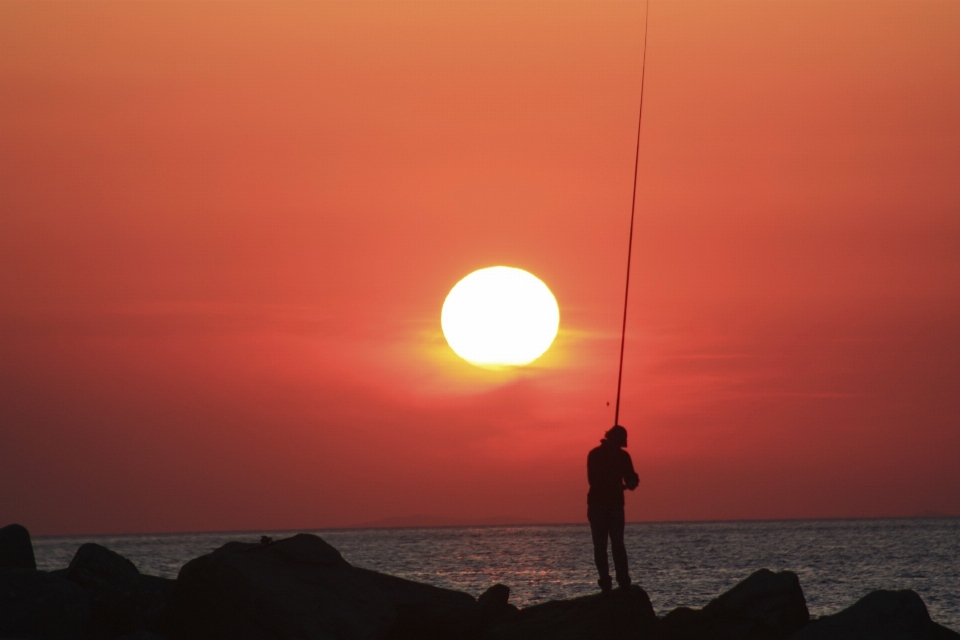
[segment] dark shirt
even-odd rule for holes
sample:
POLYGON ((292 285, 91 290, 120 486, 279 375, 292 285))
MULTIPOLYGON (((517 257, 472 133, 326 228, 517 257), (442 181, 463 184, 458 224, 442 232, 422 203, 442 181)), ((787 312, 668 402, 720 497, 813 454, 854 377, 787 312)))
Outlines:
POLYGON ((588 479, 590 487, 587 500, 588 505, 624 505, 623 491, 625 487, 632 489, 636 487, 639 481, 639 477, 634 470, 630 456, 626 451, 621 448, 604 443, 590 451, 587 462, 588 479))

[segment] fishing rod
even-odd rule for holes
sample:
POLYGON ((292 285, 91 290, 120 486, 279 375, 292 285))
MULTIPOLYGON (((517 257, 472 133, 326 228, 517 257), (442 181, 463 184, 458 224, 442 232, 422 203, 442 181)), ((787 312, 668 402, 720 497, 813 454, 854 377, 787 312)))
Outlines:
POLYGON ((630 271, 632 255, 633 235, 637 195, 639 159, 641 127, 642 123, 644 86, 645 82, 645 70, 649 14, 649 0, 646 3, 644 26, 644 35, 641 76, 641 82, 634 169, 633 192, 629 233, 625 291, 624 299, 617 390, 614 425, 619 424, 619 415, 621 396, 626 327, 629 295, 630 271))

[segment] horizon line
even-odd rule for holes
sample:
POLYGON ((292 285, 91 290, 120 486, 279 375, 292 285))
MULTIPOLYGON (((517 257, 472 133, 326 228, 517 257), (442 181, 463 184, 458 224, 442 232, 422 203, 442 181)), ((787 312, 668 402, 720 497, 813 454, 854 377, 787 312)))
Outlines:
MULTIPOLYGON (((51 538, 107 537, 140 536, 161 536, 225 534, 306 533, 330 531, 350 531, 408 529, 440 529, 512 527, 589 526, 586 521, 568 522, 514 522, 471 524, 467 521, 463 523, 428 525, 376 525, 374 520, 364 523, 341 526, 279 529, 241 529, 153 532, 50 534, 31 535, 32 539, 51 538)), ((626 525, 714 524, 731 523, 788 522, 808 521, 812 522, 825 521, 910 520, 960 519, 960 514, 936 513, 922 514, 899 516, 859 516, 776 518, 751 518, 700 520, 627 520, 626 525)))

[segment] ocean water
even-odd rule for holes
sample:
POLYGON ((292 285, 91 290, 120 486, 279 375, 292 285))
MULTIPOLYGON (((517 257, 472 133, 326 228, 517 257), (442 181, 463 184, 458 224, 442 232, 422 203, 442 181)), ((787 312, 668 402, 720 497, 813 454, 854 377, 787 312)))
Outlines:
MULTIPOLYGON (((700 607, 759 568, 797 572, 812 616, 837 612, 874 589, 913 589, 921 595, 934 621, 956 630, 960 629, 960 518, 928 519, 767 521, 695 523, 638 523, 626 525, 626 543, 634 581, 646 589, 659 615, 679 605, 700 607)), ((334 545, 351 564, 477 595, 498 581, 511 586, 511 602, 520 606, 591 593, 597 590, 588 525, 544 525, 334 530, 312 531, 334 545)), ((256 532, 64 537, 37 537, 34 542, 39 568, 49 570, 65 568, 81 543, 95 541, 131 559, 141 572, 175 579, 182 564, 231 540, 258 541, 261 535, 284 538, 295 532, 256 532)))

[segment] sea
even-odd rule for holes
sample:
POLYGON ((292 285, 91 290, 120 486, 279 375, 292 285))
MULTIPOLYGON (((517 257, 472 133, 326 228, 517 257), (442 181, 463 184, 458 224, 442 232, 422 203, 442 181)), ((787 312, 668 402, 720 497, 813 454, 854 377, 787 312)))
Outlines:
MULTIPOLYGON (((794 571, 799 577, 811 615, 822 616, 839 611, 874 589, 912 589, 922 597, 934 622, 960 631, 960 518, 816 520, 670 523, 630 523, 625 528, 632 578, 646 590, 659 615, 679 606, 700 607, 759 568, 794 571)), ((510 602, 522 607, 555 599, 568 598, 598 592, 589 528, 586 524, 310 530, 337 548, 353 565, 478 595, 497 582, 511 587, 510 602)), ((232 540, 257 542, 263 534, 279 539, 297 532, 287 531, 238 532, 38 537, 33 540, 39 569, 52 570, 66 567, 81 543, 96 542, 132 560, 141 572, 174 579, 183 564, 232 540)))

